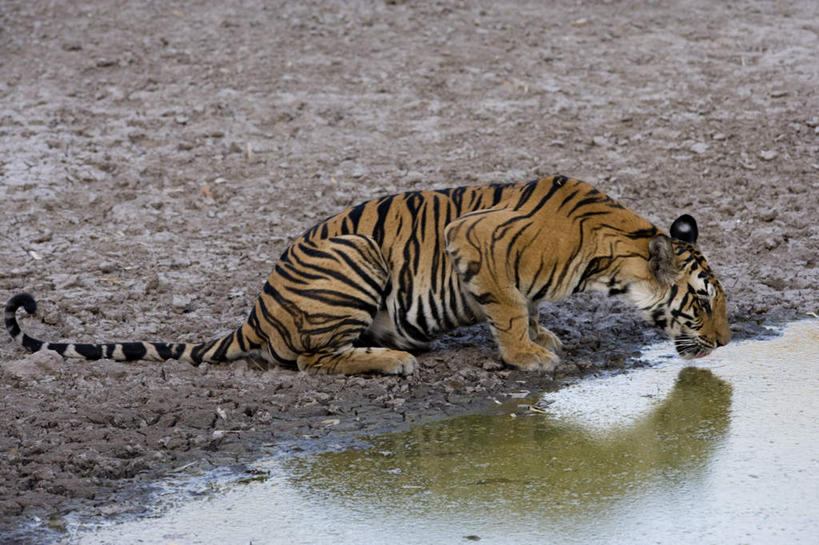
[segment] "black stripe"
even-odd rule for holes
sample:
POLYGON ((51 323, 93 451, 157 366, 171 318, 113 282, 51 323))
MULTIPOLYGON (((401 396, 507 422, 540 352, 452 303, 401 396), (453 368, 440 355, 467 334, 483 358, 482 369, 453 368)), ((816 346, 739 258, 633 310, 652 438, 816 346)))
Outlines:
POLYGON ((346 306, 364 310, 373 316, 378 308, 376 304, 370 303, 360 298, 338 291, 327 289, 301 289, 297 290, 288 290, 298 295, 336 306, 346 306))
POLYGON ((395 196, 393 195, 383 198, 378 204, 376 208, 377 220, 373 228, 373 237, 380 247, 384 241, 385 233, 385 223, 395 196))
POLYGON ((85 358, 89 360, 96 360, 101 359, 103 354, 101 345, 87 344, 74 344, 73 347, 76 352, 85 358))
POLYGON ((494 184, 490 185, 494 190, 492 200, 492 206, 496 205, 503 200, 503 194, 505 189, 509 188, 512 184, 494 184))
POLYGON ((429 325, 427 319, 426 313, 424 307, 424 299, 420 296, 416 299, 416 303, 418 310, 416 322, 418 327, 424 334, 426 337, 429 333, 429 325))
MULTIPOLYGON (((340 252, 339 255, 347 264, 359 277, 362 280, 370 286, 374 292, 378 294, 382 292, 383 288, 383 282, 379 282, 366 273, 355 260, 346 254, 340 252)), ((360 257, 367 261, 367 257, 362 253, 359 247, 350 241, 345 239, 331 239, 335 243, 345 245, 350 247, 357 251, 360 257)), ((380 266, 380 263, 373 263, 380 266)), ((355 287, 359 288, 356 284, 355 287)))
POLYGON ((604 271, 609 268, 614 260, 614 258, 609 256, 600 256, 592 259, 588 264, 577 284, 573 290, 573 293, 577 293, 584 290, 589 279, 594 276, 604 271))
MULTIPOLYGON (((571 217, 578 209, 587 205, 605 202, 606 198, 604 197, 595 196, 585 198, 576 203, 568 214, 571 217)), ((592 195, 592 192, 588 193, 592 195)))
POLYGON ((366 202, 358 205, 351 209, 347 217, 348 217, 352 224, 352 233, 358 232, 358 227, 363 213, 366 205, 366 202))
POLYGON ((155 349, 157 353, 162 360, 175 359, 179 359, 184 352, 184 343, 150 343, 155 349))
MULTIPOLYGON (((42 348, 45 343, 37 339, 30 337, 23 333, 22 343, 21 343, 24 348, 32 352, 37 352, 42 348)), ((63 351, 57 350, 61 355, 65 349, 65 345, 61 345, 63 346, 63 351)), ((49 345, 47 348, 55 349, 49 345)))
POLYGON ((21 330, 16 320, 16 318, 12 313, 10 316, 7 312, 5 319, 5 326, 11 337, 16 339, 16 337, 20 334, 21 330))
MULTIPOLYGON (((314 279, 324 279, 330 277, 343 283, 350 287, 368 295, 360 286, 347 276, 343 274, 317 264, 310 263, 300 259, 294 255, 294 259, 299 266, 315 271, 322 276, 312 276, 313 280, 314 279)), ((339 262, 334 254, 322 252, 318 250, 308 250, 312 257, 324 258, 330 261, 339 262)), ((294 272, 310 278, 311 276, 306 274, 301 269, 294 272)))
POLYGON ((531 182, 526 184, 520 193, 520 197, 517 203, 514 207, 516 209, 520 208, 528 201, 532 194, 535 190, 537 184, 531 182))
POLYGON ((577 195, 579 191, 575 190, 563 200, 557 210, 560 211, 563 207, 564 206, 577 195))
MULTIPOLYGON (((556 267, 552 267, 549 277, 546 282, 532 297, 532 301, 539 301, 545 296, 552 285, 553 280, 556 269, 556 267)), ((535 282, 533 282, 534 287, 535 282)))
MULTIPOLYGON (((141 342, 127 342, 119 344, 121 350, 126 361, 132 361, 144 359, 147 354, 147 348, 145 344, 141 342)), ((110 345, 115 347, 116 345, 110 345)))

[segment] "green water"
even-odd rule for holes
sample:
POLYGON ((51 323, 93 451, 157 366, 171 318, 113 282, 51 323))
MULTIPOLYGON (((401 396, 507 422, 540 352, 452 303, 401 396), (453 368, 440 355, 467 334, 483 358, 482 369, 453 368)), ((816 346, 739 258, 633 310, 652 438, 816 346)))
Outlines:
POLYGON ((615 376, 590 378, 544 396, 546 412, 529 412, 520 400, 498 408, 497 414, 459 418, 369 439, 366 448, 260 463, 268 480, 231 486, 204 500, 186 503, 159 518, 125 523, 88 533, 77 527, 73 542, 94 543, 380 544, 495 543, 532 544, 738 544, 819 543, 819 357, 819 321, 793 323, 776 340, 735 342, 698 363, 701 367, 683 367, 667 344, 646 352, 659 365, 615 376))
POLYGON ((514 418, 506 414, 491 416, 470 416, 424 426, 405 433, 392 434, 372 439, 372 448, 323 455, 302 462, 292 469, 299 487, 327 501, 341 501, 351 508, 366 509, 374 504, 385 510, 421 518, 435 516, 443 511, 474 518, 491 511, 491 516, 511 523, 522 521, 552 526, 582 523, 652 489, 670 489, 700 478, 713 453, 724 438, 730 424, 731 386, 708 370, 689 367, 682 370, 670 394, 649 413, 628 424, 600 432, 547 415, 528 412, 514 418))

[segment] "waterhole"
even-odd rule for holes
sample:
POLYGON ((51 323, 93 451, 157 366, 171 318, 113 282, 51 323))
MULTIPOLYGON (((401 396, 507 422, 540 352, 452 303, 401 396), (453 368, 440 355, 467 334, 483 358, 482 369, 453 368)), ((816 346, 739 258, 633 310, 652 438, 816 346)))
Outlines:
POLYGON ((657 365, 614 376, 585 379, 542 397, 500 406, 495 414, 467 416, 368 439, 366 447, 258 464, 266 479, 230 486, 205 499, 181 505, 158 518, 127 522, 76 536, 80 543, 275 543, 298 544, 383 543, 420 544, 443 543, 587 544, 680 543, 721 544, 814 543, 819 532, 819 321, 792 323, 774 340, 735 342, 690 368, 671 355, 671 344, 659 345, 644 354, 657 365))

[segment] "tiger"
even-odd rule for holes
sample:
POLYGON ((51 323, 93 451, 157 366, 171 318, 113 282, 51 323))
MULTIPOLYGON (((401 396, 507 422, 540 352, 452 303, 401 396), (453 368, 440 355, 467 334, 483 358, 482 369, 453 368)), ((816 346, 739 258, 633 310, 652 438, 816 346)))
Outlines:
POLYGON ((412 374, 418 366, 415 354, 428 349, 435 338, 459 327, 487 321, 504 365, 526 371, 554 372, 560 363, 561 339, 539 323, 539 303, 563 299, 578 292, 597 291, 624 298, 638 308, 647 321, 668 333, 682 359, 702 357, 730 341, 725 292, 697 246, 698 228, 695 219, 686 213, 672 223, 668 234, 597 189, 580 180, 556 175, 525 183, 506 183, 404 192, 363 202, 315 224, 286 248, 274 266, 244 323, 224 336, 203 343, 125 342, 94 344, 44 342, 22 332, 15 315, 19 307, 33 315, 37 306, 33 296, 23 292, 10 298, 5 307, 5 325, 11 337, 29 351, 53 350, 65 357, 127 361, 177 359, 197 366, 251 357, 313 374, 412 374))

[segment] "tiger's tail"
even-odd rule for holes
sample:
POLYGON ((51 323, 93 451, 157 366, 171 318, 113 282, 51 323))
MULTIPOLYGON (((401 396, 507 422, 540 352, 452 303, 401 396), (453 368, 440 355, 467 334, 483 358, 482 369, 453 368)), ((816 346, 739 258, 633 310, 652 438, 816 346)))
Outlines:
POLYGON ((30 352, 35 352, 45 349, 56 351, 64 357, 81 358, 88 360, 96 360, 104 358, 119 361, 133 361, 137 360, 160 361, 175 359, 197 366, 203 363, 219 363, 231 361, 258 352, 258 345, 248 342, 243 330, 243 326, 224 336, 204 343, 121 342, 93 344, 79 343, 50 343, 32 337, 23 332, 16 319, 16 312, 21 307, 29 314, 35 314, 37 307, 35 299, 29 293, 20 293, 10 298, 5 307, 5 326, 12 338, 30 352))

